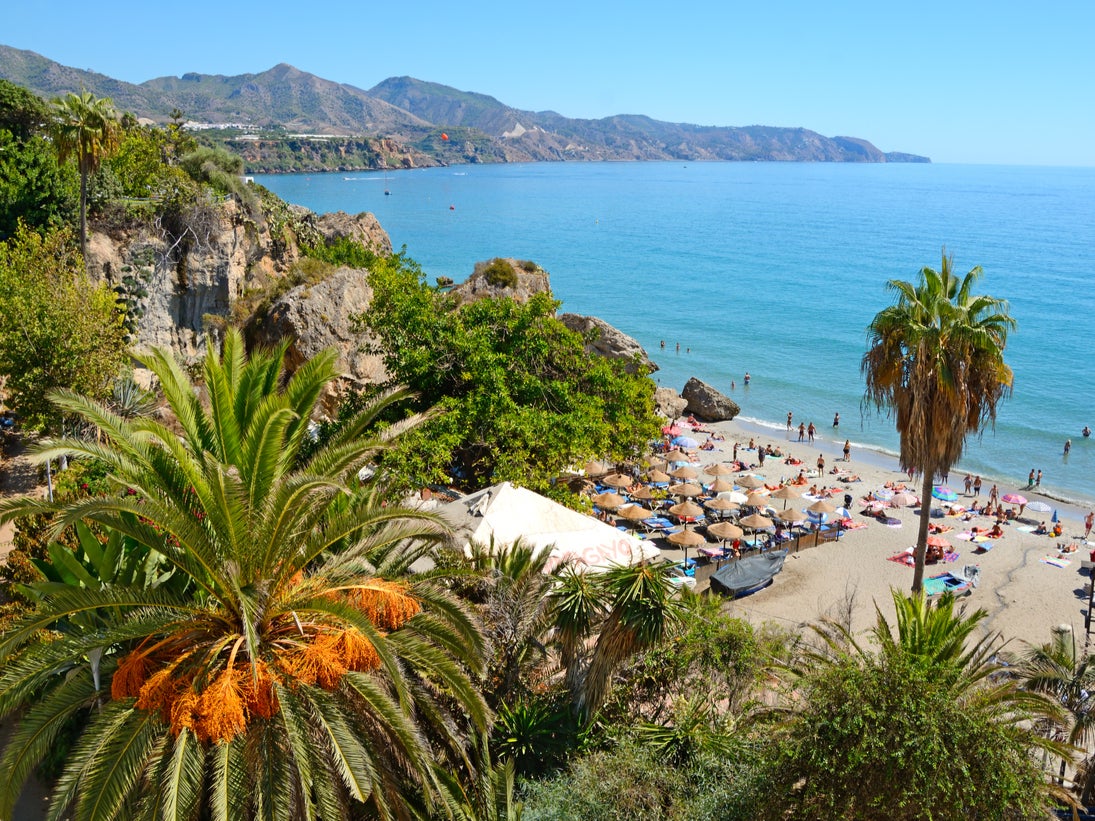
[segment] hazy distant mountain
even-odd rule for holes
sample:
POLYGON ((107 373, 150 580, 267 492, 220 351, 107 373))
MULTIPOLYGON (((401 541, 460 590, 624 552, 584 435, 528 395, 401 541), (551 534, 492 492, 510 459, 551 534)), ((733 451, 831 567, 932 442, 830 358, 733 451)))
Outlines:
POLYGON ((0 45, 0 76, 47 98, 86 89, 99 96, 110 96, 118 108, 162 123, 178 108, 189 120, 213 123, 243 123, 264 127, 281 126, 293 132, 339 135, 368 135, 389 137, 443 162, 575 160, 768 160, 858 162, 928 162, 927 158, 901 153, 883 153, 864 138, 828 137, 803 128, 703 126, 662 122, 640 115, 619 115, 596 120, 572 119, 552 111, 530 112, 511 108, 492 97, 405 77, 388 79, 368 91, 326 80, 282 63, 263 73, 228 76, 189 73, 179 77, 160 77, 135 86, 94 72, 62 66, 35 53, 0 45), (452 143, 441 144, 437 138, 442 128, 452 132, 452 143))

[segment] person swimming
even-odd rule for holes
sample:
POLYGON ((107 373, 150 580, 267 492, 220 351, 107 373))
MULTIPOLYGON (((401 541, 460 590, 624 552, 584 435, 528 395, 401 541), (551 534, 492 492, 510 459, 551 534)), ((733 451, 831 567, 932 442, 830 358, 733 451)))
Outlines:
POLYGON ((1091 436, 1091 428, 1085 425, 1082 431, 1082 436, 1086 438, 1091 436))

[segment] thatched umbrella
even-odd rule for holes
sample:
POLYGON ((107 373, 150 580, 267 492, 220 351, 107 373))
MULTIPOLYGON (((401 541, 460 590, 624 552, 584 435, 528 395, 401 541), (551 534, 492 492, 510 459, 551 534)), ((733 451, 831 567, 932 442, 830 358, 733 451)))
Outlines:
POLYGON ((796 522, 804 521, 809 517, 803 512, 794 508, 789 508, 776 513, 776 517, 789 524, 796 522))
POLYGON ((767 495, 756 493, 754 492, 748 496, 745 502, 745 505, 756 508, 763 508, 768 506, 770 500, 767 495))
POLYGON ((596 460, 591 460, 585 464, 583 468, 585 474, 591 477, 600 476, 610 471, 610 467, 603 462, 596 460))
POLYGON ((716 476, 727 476, 735 473, 734 469, 723 463, 714 463, 708 465, 704 468, 704 472, 709 475, 716 476))
POLYGON ((685 501, 669 507, 669 512, 674 515, 680 518, 695 518, 704 515, 703 508, 691 501, 685 501))
POLYGON ((604 509, 611 510, 621 507, 628 502, 623 496, 613 492, 606 492, 592 497, 595 504, 604 509))
POLYGON ((830 514, 835 512, 837 508, 824 499, 820 499, 807 507, 807 511, 818 514, 830 514))
POLYGON ((649 482, 656 483, 668 483, 672 477, 665 473, 659 470, 651 470, 647 478, 649 482))
POLYGON ((720 522, 710 525, 706 528, 707 533, 722 540, 743 538, 744 532, 740 527, 729 522, 720 522))
POLYGON ((655 498, 654 492, 648 487, 644 486, 640 486, 637 490, 629 494, 631 498, 643 501, 651 500, 655 498))
POLYGON ((619 508, 616 515, 621 518, 633 521, 641 521, 652 517, 655 514, 650 510, 640 505, 630 504, 619 508))
POLYGON ((601 479, 600 483, 607 486, 617 488, 625 488, 633 484, 636 480, 631 476, 618 473, 611 473, 601 479))
POLYGON ((669 472, 670 476, 677 479, 685 480, 697 478, 699 476, 699 472, 696 468, 689 466, 683 466, 669 472))
POLYGON ((685 497, 702 495, 703 489, 699 485, 688 483, 681 483, 669 487, 668 492, 672 495, 685 497))
POLYGON ((755 476, 749 474, 740 477, 736 480, 736 484, 741 487, 749 489, 754 489, 762 487, 764 484, 763 480, 755 476))
POLYGON ((801 498, 802 494, 796 489, 790 486, 784 486, 771 493, 772 497, 784 500, 784 507, 786 508, 788 500, 801 498))
POLYGON ((708 487, 708 491, 712 493, 719 493, 733 490, 734 483, 720 476, 713 481, 708 487))
POLYGON ((727 498, 717 497, 704 503, 708 509, 717 511, 723 513, 739 509, 739 504, 727 498))
POLYGON ((663 455, 667 463, 680 462, 690 462, 690 456, 677 448, 663 455))

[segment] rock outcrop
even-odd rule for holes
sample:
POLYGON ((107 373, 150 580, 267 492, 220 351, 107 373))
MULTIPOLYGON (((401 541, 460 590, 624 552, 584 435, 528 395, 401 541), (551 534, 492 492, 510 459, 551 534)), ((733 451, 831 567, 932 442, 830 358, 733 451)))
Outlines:
POLYGON ((655 389, 654 397, 655 413, 669 420, 674 420, 683 415, 688 404, 686 400, 670 388, 664 387, 659 387, 655 389))
POLYGON ((634 339, 603 320, 592 316, 586 316, 565 312, 557 317, 566 327, 584 336, 586 351, 609 358, 627 360, 629 373, 637 373, 641 367, 645 373, 651 373, 658 370, 657 365, 652 362, 643 347, 634 339))
POLYGON ((496 258, 489 261, 476 263, 473 272, 466 281, 452 288, 451 292, 457 300, 464 303, 491 297, 509 297, 519 302, 527 301, 535 293, 551 293, 548 273, 535 264, 510 258, 496 258))
POLYGON ((390 255, 393 251, 391 240, 374 215, 366 211, 352 216, 342 211, 338 211, 320 215, 314 219, 316 227, 328 242, 334 242, 343 239, 349 239, 359 242, 379 255, 390 255))
POLYGON ((371 302, 373 292, 367 281, 367 272, 357 269, 341 268, 317 284, 297 286, 282 296, 249 327, 249 337, 256 343, 271 346, 287 338, 291 340, 286 357, 287 367, 292 371, 324 349, 333 348, 339 352, 339 370, 356 383, 383 383, 388 379, 381 355, 370 353, 376 340, 354 331, 351 317, 366 310, 371 302))
POLYGON ((699 379, 692 377, 687 382, 681 395, 686 402, 686 412, 692 414, 706 421, 716 421, 733 420, 740 412, 740 407, 730 399, 699 379))

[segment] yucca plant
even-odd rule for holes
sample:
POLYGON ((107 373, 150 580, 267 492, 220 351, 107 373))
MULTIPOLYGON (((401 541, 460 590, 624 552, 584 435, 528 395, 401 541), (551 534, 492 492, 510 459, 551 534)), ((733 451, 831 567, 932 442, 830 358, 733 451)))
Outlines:
MULTIPOLYGON (((228 332, 220 355, 210 349, 202 369, 204 399, 171 355, 159 350, 142 361, 156 376, 174 418, 172 426, 149 419, 125 419, 82 396, 59 394, 57 404, 98 428, 102 439, 61 440, 41 446, 40 459, 67 455, 105 461, 116 493, 78 500, 55 512, 58 530, 83 521, 153 551, 187 581, 184 594, 147 585, 73 586, 53 591, 0 641, 0 716, 18 715, 18 725, 0 763, 8 777, 0 789, 0 817, 9 817, 21 784, 70 720, 80 716, 83 726, 51 798, 50 819, 179 818, 398 818, 439 806, 442 767, 474 771, 466 738, 486 732, 491 720, 473 680, 482 673, 483 639, 466 609, 433 580, 409 577, 406 568, 446 532, 432 515, 383 504, 377 492, 356 478, 390 438, 416 420, 368 436, 372 420, 402 394, 389 394, 361 413, 308 459, 300 455, 310 415, 325 386, 335 377, 333 353, 320 354, 286 379, 281 368, 286 347, 246 357, 239 333, 228 332), (103 618, 97 631, 55 631, 81 613, 125 613, 124 619, 103 618), (101 658, 102 687, 89 674, 87 658, 101 658)), ((39 500, 10 500, 0 508, 5 519, 54 510, 39 500)))

